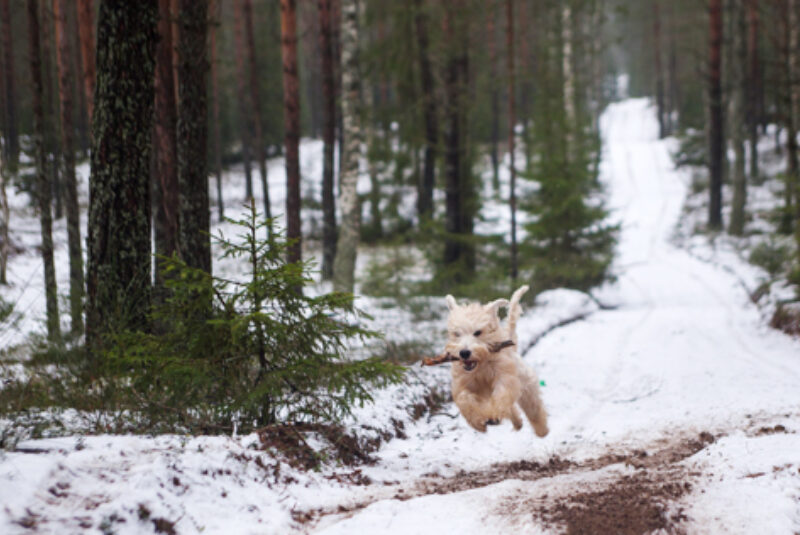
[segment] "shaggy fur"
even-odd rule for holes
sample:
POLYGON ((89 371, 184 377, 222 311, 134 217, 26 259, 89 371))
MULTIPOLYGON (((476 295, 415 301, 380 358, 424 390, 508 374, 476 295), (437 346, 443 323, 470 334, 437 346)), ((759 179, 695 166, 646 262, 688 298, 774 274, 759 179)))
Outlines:
POLYGON ((517 405, 522 409, 538 436, 542 437, 548 434, 547 415, 541 400, 538 379, 533 370, 524 364, 517 352, 516 324, 521 312, 520 299, 528 290, 528 286, 522 286, 512 296, 511 300, 500 299, 485 305, 475 303, 459 306, 451 295, 446 297, 450 313, 448 320, 448 341, 444 351, 460 358, 460 362, 453 362, 451 370, 453 399, 467 422, 478 431, 485 432, 487 424, 496 424, 505 418, 510 419, 516 431, 522 427, 522 421, 517 405), (510 339, 515 345, 494 353, 490 351, 489 346, 510 339), (501 325, 497 313, 504 305, 510 309, 506 326, 501 325))

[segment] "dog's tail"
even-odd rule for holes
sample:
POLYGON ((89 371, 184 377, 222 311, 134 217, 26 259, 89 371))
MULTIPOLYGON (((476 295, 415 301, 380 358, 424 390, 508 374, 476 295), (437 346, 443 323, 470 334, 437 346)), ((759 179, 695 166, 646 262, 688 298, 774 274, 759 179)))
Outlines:
POLYGON ((509 335, 512 341, 517 344, 516 324, 518 319, 521 314, 521 306, 519 302, 522 297, 529 289, 529 285, 524 285, 516 290, 513 294, 509 303, 508 328, 509 335))

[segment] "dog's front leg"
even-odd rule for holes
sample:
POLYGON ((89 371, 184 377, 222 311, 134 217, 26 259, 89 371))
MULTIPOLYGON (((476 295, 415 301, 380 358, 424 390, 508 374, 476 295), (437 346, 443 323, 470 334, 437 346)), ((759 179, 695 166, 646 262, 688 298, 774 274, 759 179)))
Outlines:
POLYGON ((461 413, 469 424, 471 426, 478 431, 482 432, 486 432, 486 422, 490 419, 487 415, 484 404, 480 400, 474 393, 468 390, 463 390, 454 395, 454 401, 461 413))
POLYGON ((519 379, 513 376, 500 377, 495 383, 488 405, 489 418, 495 420, 501 420, 507 418, 511 419, 516 429, 519 416, 514 407, 515 402, 519 399, 521 391, 521 385, 519 379))

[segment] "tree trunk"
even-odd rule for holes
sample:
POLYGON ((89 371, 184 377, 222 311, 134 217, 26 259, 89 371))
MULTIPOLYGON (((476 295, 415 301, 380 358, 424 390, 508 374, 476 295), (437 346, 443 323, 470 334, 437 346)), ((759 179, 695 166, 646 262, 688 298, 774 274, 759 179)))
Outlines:
POLYGON ((84 279, 80 232, 80 218, 75 167, 75 151, 73 139, 72 106, 72 73, 69 64, 71 56, 69 35, 66 16, 68 0, 54 0, 54 16, 56 28, 56 51, 58 71, 61 124, 61 141, 67 224, 70 271, 70 309, 73 334, 80 334, 83 330, 83 303, 84 279))
POLYGON ((39 211, 42 243, 41 252, 43 261, 46 304, 46 318, 48 338, 51 342, 61 338, 57 296, 57 287, 53 255, 51 200, 50 184, 47 178, 46 155, 44 140, 43 86, 41 64, 40 29, 38 9, 40 3, 35 0, 28 0, 28 22, 29 56, 32 86, 33 133, 32 137, 36 172, 36 198, 39 211))
MULTIPOLYGON (((159 10, 159 20, 158 25, 159 39, 156 52, 155 81, 154 127, 155 179, 156 197, 154 222, 155 230, 155 252, 160 255, 169 256, 179 251, 179 206, 180 202, 177 163, 176 112, 173 59, 172 19, 170 5, 170 0, 158 0, 159 10)), ((156 281, 160 284, 160 270, 156 271, 156 281)))
POLYGON ((352 292, 354 288, 355 270, 360 224, 360 209, 357 191, 358 172, 361 155, 362 134, 360 100, 361 87, 359 67, 359 14, 357 0, 341 0, 341 34, 342 110, 344 146, 342 152, 342 159, 340 177, 340 197, 339 201, 341 221, 334 266, 334 290, 352 292))
POLYGON ((499 177, 499 118, 500 112, 499 105, 499 92, 497 86, 497 69, 496 48, 495 13, 491 8, 486 18, 487 24, 486 30, 489 59, 490 81, 491 138, 490 155, 492 167, 492 182, 494 191, 498 193, 500 188, 499 177))
POLYGON ((252 95, 248 88, 247 75, 245 61, 247 54, 245 42, 245 25, 243 5, 243 0, 237 0, 234 9, 234 20, 235 56, 239 110, 240 116, 240 131, 242 146, 242 154, 246 185, 246 200, 253 198, 252 163, 253 150, 252 146, 253 128, 252 122, 253 118, 252 113, 253 104, 251 101, 252 95))
POLYGON ((669 35, 668 42, 669 50, 668 79, 668 95, 669 105, 667 106, 668 118, 668 131, 673 134, 675 127, 673 115, 680 111, 680 97, 678 77, 678 65, 676 40, 675 7, 671 1, 669 4, 669 35))
POLYGON ((472 217, 471 204, 473 200, 466 158, 465 112, 466 100, 466 79, 468 59, 465 36, 460 19, 462 6, 459 0, 449 0, 445 7, 444 33, 447 50, 444 81, 445 97, 445 123, 444 142, 446 205, 444 264, 446 268, 454 268, 450 282, 457 284, 465 282, 474 274, 474 248, 472 242, 472 217))
POLYGON ((9 240, 9 219, 10 215, 6 191, 6 187, 10 174, 7 168, 5 155, 0 152, 0 285, 7 285, 7 264, 9 256, 10 245, 9 240))
POLYGON ((515 125, 516 121, 515 98, 514 38, 514 25, 513 0, 506 0, 506 36, 508 83, 508 118, 509 124, 508 135, 510 166, 509 165, 510 179, 511 242, 511 277, 512 285, 515 286, 518 275, 518 269, 516 225, 516 180, 515 157, 515 125))
POLYGON ((15 88, 14 60, 12 28, 9 0, 0 0, 0 17, 2 34, 3 60, 3 73, 5 105, 5 146, 4 144, 6 169, 9 174, 16 174, 20 149, 18 135, 16 113, 16 109, 19 104, 16 99, 15 88))
POLYGON ((301 205, 300 193, 299 144, 300 122, 299 84, 297 66, 297 41, 295 0, 281 0, 281 44, 283 68, 284 109, 285 131, 285 155, 287 183, 286 209, 287 227, 287 237, 291 242, 288 249, 288 262, 299 262, 302 258, 302 238, 300 218, 301 205))
POLYGON ((416 0, 415 25, 419 59, 425 130, 424 166, 421 182, 418 187, 417 209, 421 221, 431 219, 433 212, 433 196, 435 181, 436 162, 438 150, 438 123, 434 82, 430 58, 428 29, 427 25, 428 17, 427 10, 430 6, 423 0, 416 0))
POLYGON ((736 0, 732 10, 733 20, 732 33, 733 61, 731 67, 732 86, 731 91, 731 139, 735 153, 735 162, 733 176, 733 195, 731 217, 729 224, 729 231, 731 235, 740 236, 744 233, 746 199, 747 193, 745 151, 745 137, 747 126, 747 112, 745 98, 745 90, 747 83, 747 51, 745 43, 745 36, 746 30, 744 0, 736 0))
POLYGON ((709 131, 709 158, 710 180, 709 228, 719 230, 722 226, 721 201, 724 149, 723 124, 724 124, 721 85, 721 53, 723 26, 722 21, 722 0, 710 0, 709 18, 710 26, 709 33, 710 37, 709 90, 709 114, 710 118, 709 131))
POLYGON ((272 215, 268 184, 265 143, 263 137, 262 118, 259 94, 259 78, 253 27, 252 0, 244 0, 243 11, 246 30, 247 54, 249 66, 250 82, 250 89, 254 130, 255 155, 258 161, 262 188, 265 218, 271 219, 272 215))
POLYGON ((653 5, 653 15, 654 63, 656 87, 656 96, 657 112, 659 127, 659 138, 662 139, 667 136, 666 119, 667 112, 665 108, 664 87, 664 79, 662 63, 661 28, 661 24, 660 5, 658 0, 654 0, 653 5))
POLYGON ((122 329, 147 329, 150 298, 151 264, 150 188, 149 177, 154 98, 155 53, 158 36, 158 5, 156 0, 101 0, 97 33, 97 74, 90 189, 87 325, 87 345, 98 348, 104 334, 122 329))
POLYGON ((178 139, 178 173, 180 196, 179 226, 180 230, 181 256, 188 265, 211 273, 210 232, 207 159, 207 78, 208 70, 207 47, 208 7, 207 0, 180 0, 179 31, 178 108, 177 133, 178 139))
POLYGON ((219 222, 224 221, 224 203, 222 187, 222 153, 220 129, 219 91, 217 45, 217 33, 218 27, 221 23, 220 11, 222 0, 211 0, 210 13, 213 18, 210 29, 211 73, 212 97, 212 118, 213 122, 212 126, 213 146, 214 153, 213 158, 214 171, 216 179, 217 201, 219 222))
POLYGON ((800 14, 798 10, 800 3, 796 0, 789 0, 789 15, 788 19, 789 31, 789 52, 788 56, 789 66, 788 78, 789 82, 789 108, 787 112, 787 142, 788 162, 787 181, 790 187, 794 212, 794 225, 796 241, 800 244, 800 225, 798 221, 800 214, 800 168, 798 161, 798 151, 797 134, 800 123, 800 26, 800 14))
POLYGON ((92 0, 78 0, 78 20, 80 43, 80 49, 83 68, 83 88, 85 95, 87 107, 87 111, 90 122, 93 115, 95 75, 94 40, 93 17, 93 4, 92 0))
POLYGON ((758 29, 759 20, 758 7, 758 0, 747 0, 748 37, 747 42, 748 69, 747 80, 747 115, 750 156, 750 168, 749 172, 751 180, 757 180, 759 175, 758 135, 759 118, 758 91, 759 83, 759 62, 758 29))
POLYGON ((320 32, 320 47, 322 59, 322 82, 323 102, 322 106, 324 150, 323 157, 322 201, 323 215, 323 251, 322 274, 323 279, 328 280, 333 277, 333 267, 336 251, 336 242, 337 236, 335 210, 334 179, 334 158, 335 136, 336 106, 333 39, 332 35, 333 25, 331 0, 319 0, 320 32))
POLYGON ((41 3, 42 34, 43 54, 43 81, 46 94, 45 101, 47 107, 46 116, 45 140, 48 157, 48 172, 50 176, 51 189, 54 202, 54 215, 55 219, 63 218, 63 204, 59 165, 60 159, 59 119, 58 114, 57 92, 52 74, 54 70, 52 62, 53 52, 53 30, 52 11, 51 7, 46 0, 41 3))

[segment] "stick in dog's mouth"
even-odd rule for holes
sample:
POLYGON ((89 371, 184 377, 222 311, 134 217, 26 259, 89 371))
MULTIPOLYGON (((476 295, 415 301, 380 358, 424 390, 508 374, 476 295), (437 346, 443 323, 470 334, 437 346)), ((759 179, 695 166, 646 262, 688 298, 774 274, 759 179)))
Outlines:
MULTIPOLYGON (((421 363, 422 366, 432 366, 442 364, 448 362, 462 361, 460 358, 449 353, 445 353, 434 357, 424 357, 421 363)), ((515 345, 513 341, 507 339, 506 341, 495 343, 489 345, 489 352, 496 353, 501 351, 504 349, 515 345)), ((477 365, 477 361, 473 360, 466 360, 461 363, 466 371, 472 371, 477 365)))

